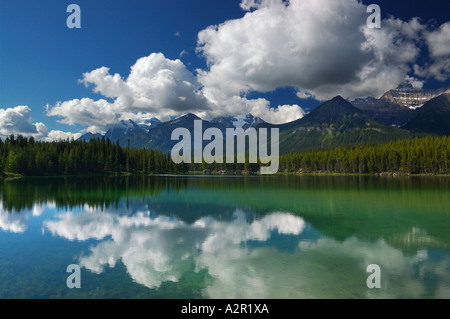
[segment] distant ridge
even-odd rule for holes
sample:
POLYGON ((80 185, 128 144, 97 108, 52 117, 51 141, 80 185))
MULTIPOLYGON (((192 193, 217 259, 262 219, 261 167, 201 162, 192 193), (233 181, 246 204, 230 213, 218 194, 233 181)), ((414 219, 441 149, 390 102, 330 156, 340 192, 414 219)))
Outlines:
MULTIPOLYGON (((114 142, 119 141, 120 146, 127 146, 130 140, 130 147, 153 149, 169 152, 178 141, 171 141, 171 134, 177 128, 187 128, 193 137, 194 121, 201 120, 203 131, 212 127, 219 128, 225 137, 226 128, 234 128, 239 127, 245 130, 251 127, 258 128, 279 128, 280 136, 280 154, 328 148, 344 145, 357 145, 367 143, 388 142, 415 136, 434 135, 450 135, 450 91, 445 88, 439 90, 434 90, 432 94, 446 90, 443 94, 433 98, 420 107, 414 110, 385 99, 376 99, 372 97, 359 98, 352 103, 339 96, 323 103, 304 117, 295 121, 278 125, 266 123, 261 119, 250 114, 217 117, 210 121, 200 119, 196 114, 188 113, 166 122, 155 120, 151 123, 138 124, 132 120, 120 122, 110 127, 105 136, 114 142)), ((93 138, 102 138, 102 135, 87 133, 79 139, 84 140, 89 140, 93 138)), ((410 86, 394 89, 400 92, 408 92, 412 90, 410 86)), ((210 142, 205 140, 203 147, 210 142)))
POLYGON ((307 115, 301 120, 306 121, 321 123, 326 122, 335 122, 342 121, 349 118, 366 118, 363 112, 355 107, 349 102, 344 99, 340 96, 335 96, 332 100, 328 101, 323 104, 319 106, 307 115))
POLYGON ((357 98, 351 102, 355 107, 363 111, 365 115, 381 124, 388 125, 403 126, 414 117, 416 116, 418 110, 428 101, 446 92, 450 92, 450 87, 445 87, 433 90, 416 89, 409 83, 402 83, 396 88, 384 93, 382 97, 378 99, 371 96, 357 98))
POLYGON ((416 116, 407 123, 403 128, 412 132, 441 135, 450 135, 450 91, 432 99, 424 104, 418 111, 416 116))
POLYGON ((81 136, 78 140, 80 140, 88 142, 92 139, 102 139, 104 136, 102 134, 98 133, 92 134, 94 133, 87 133, 81 136))
POLYGON ((338 96, 324 103, 304 117, 296 121, 279 126, 280 130, 280 152, 281 154, 333 147, 342 145, 370 143, 389 141, 410 137, 410 133, 395 127, 382 125, 370 119, 361 111, 340 96, 338 96))
POLYGON ((448 91, 449 93, 450 87, 445 87, 433 90, 429 90, 417 89, 413 87, 411 83, 401 83, 398 87, 387 92, 379 99, 388 101, 393 102, 403 107, 414 109, 420 108, 422 106, 427 102, 432 99, 448 91))

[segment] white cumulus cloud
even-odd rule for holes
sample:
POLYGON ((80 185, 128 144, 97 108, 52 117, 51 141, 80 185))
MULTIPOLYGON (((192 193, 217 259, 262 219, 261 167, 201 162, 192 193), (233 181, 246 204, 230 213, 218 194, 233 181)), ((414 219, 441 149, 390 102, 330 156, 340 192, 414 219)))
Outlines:
POLYGON ((93 91, 109 99, 94 100, 89 98, 76 99, 58 103, 53 106, 47 106, 47 115, 63 117, 61 122, 70 125, 79 124, 88 127, 87 131, 94 132, 105 130, 110 125, 122 119, 131 119, 139 117, 151 118, 155 116, 163 120, 175 115, 188 112, 198 112, 208 109, 210 105, 203 95, 199 92, 200 84, 195 77, 180 60, 169 60, 161 53, 153 53, 148 56, 138 59, 131 69, 127 79, 118 74, 111 75, 109 68, 103 67, 84 73, 81 82, 88 86, 93 85, 93 91))
POLYGON ((450 72, 450 22, 441 25, 437 30, 425 32, 425 38, 428 45, 432 61, 423 66, 415 65, 414 66, 415 73, 420 76, 428 78, 434 78, 440 81, 445 81, 449 78, 450 72))
MULTIPOLYGON (((292 87, 299 99, 312 98, 327 100, 339 95, 349 99, 370 95, 377 97, 407 80, 419 87, 430 77, 444 82, 450 73, 450 21, 433 30, 417 17, 406 21, 391 16, 381 21, 381 29, 372 29, 367 26, 367 6, 357 0, 317 0, 313 1, 291 0, 242 0, 240 4, 245 13, 242 17, 207 27, 198 33, 197 53, 206 59, 207 68, 191 72, 180 59, 171 60, 162 53, 153 53, 137 60, 131 67, 128 75, 113 73, 105 66, 84 73, 80 82, 102 96, 99 100, 83 98, 58 103, 47 107, 47 115, 61 117, 61 123, 85 126, 87 132, 104 132, 110 125, 122 120, 132 119, 141 122, 154 116, 164 121, 171 117, 190 112, 206 118, 227 115, 238 115, 250 113, 274 124, 289 122, 302 117, 305 112, 300 105, 273 105, 265 98, 249 98, 250 93, 268 93, 284 87, 292 87), (429 51, 429 62, 418 64, 419 58, 429 51)), ((183 49, 180 58, 187 53, 183 49)))
POLYGON ((28 137, 33 137, 36 139, 46 141, 54 141, 62 139, 72 138, 76 139, 80 137, 80 133, 65 132, 57 130, 53 130, 49 132, 47 126, 42 122, 33 123, 31 113, 31 109, 27 106, 17 106, 13 108, 0 109, 0 138, 4 139, 10 135, 22 135, 28 137))
POLYGON ((4 109, 0 109, 0 136, 7 136, 11 134, 25 134, 29 135, 38 134, 38 127, 42 132, 43 128, 42 124, 37 125, 32 123, 31 113, 31 109, 27 106, 16 106, 18 107, 4 109))
POLYGON ((71 139, 77 140, 78 138, 82 136, 82 135, 83 134, 79 133, 66 132, 58 130, 53 130, 48 133, 48 135, 42 140, 46 141, 50 141, 49 142, 53 141, 68 140, 66 139, 73 140, 71 139))
MULTIPOLYGON (((198 34, 198 50, 207 59, 209 70, 199 71, 199 80, 204 86, 205 95, 213 101, 219 92, 231 97, 254 91, 269 92, 281 87, 291 86, 297 88, 299 97, 312 96, 323 101, 338 95, 348 98, 368 95, 379 96, 404 80, 420 53, 419 43, 425 28, 416 17, 407 22, 392 17, 382 21, 382 29, 369 29, 366 24, 367 17, 366 6, 356 0, 320 0, 307 2, 299 0, 284 1, 280 0, 242 0, 241 7, 248 12, 242 18, 228 21, 216 26, 210 26, 198 34)), ((438 48, 434 51, 440 52, 440 45, 431 44, 438 48)), ((436 36, 440 44, 442 35, 436 36)), ((215 99, 223 101, 223 96, 215 99)))

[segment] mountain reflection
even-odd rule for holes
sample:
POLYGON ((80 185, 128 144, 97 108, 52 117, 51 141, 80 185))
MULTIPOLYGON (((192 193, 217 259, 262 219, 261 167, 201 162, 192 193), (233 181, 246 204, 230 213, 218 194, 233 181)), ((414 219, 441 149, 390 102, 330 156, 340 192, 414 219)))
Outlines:
POLYGON ((272 233, 287 235, 299 235, 305 227, 303 219, 287 213, 275 213, 248 222, 245 213, 241 210, 236 210, 231 221, 219 221, 211 217, 206 217, 199 219, 192 224, 188 224, 176 218, 154 215, 149 210, 145 211, 137 209, 133 214, 122 215, 115 211, 83 211, 75 214, 71 212, 58 215, 58 220, 44 222, 44 229, 55 235, 71 240, 85 241, 90 239, 105 240, 90 248, 89 255, 80 255, 79 264, 93 272, 101 274, 106 266, 113 267, 119 259, 123 262, 133 280, 150 288, 157 288, 165 281, 177 281, 193 260, 198 260, 201 255, 222 252, 229 247, 237 247, 248 241, 266 241, 270 239, 272 233))
POLYGON ((177 282, 191 271, 191 265, 195 264, 195 272, 206 270, 212 278, 202 291, 205 298, 286 298, 335 297, 364 298, 368 297, 389 298, 409 297, 416 298, 429 294, 431 288, 435 297, 444 298, 450 295, 449 275, 450 257, 429 258, 427 250, 420 250, 413 254, 406 254, 382 240, 367 242, 351 237, 342 242, 326 237, 305 222, 303 218, 284 212, 274 212, 257 217, 252 212, 236 209, 230 218, 220 220, 210 216, 204 216, 191 223, 170 216, 160 215, 149 209, 148 205, 138 202, 119 203, 122 209, 96 210, 87 208, 77 213, 68 212, 58 215, 56 220, 44 221, 44 230, 71 241, 84 241, 94 239, 99 241, 86 252, 81 252, 77 261, 79 265, 97 274, 104 272, 106 267, 115 267, 119 260, 124 264, 129 275, 134 281, 151 289, 157 289, 165 282, 177 282), (367 275, 366 266, 373 263, 379 264, 383 272, 383 289, 373 292, 365 286, 367 275), (277 242, 281 237, 286 237, 297 245, 293 251, 282 250, 277 242), (431 276, 436 283, 431 287, 421 281, 423 276, 431 276))
MULTIPOLYGON (((96 281, 107 276, 117 276, 111 284, 133 295, 137 288, 143 296, 176 297, 237 298, 450 298, 450 249, 448 179, 379 179, 356 177, 309 177, 287 176, 261 177, 139 176, 135 177, 106 177, 4 180, 0 181, 0 237, 5 258, 13 262, 0 267, 0 273, 14 274, 18 268, 16 254, 29 247, 28 253, 46 248, 47 254, 35 268, 45 273, 48 260, 58 269, 74 262, 82 266, 91 280, 86 280, 87 290, 78 292, 99 297, 112 294, 104 287, 105 294, 95 295, 96 281), (378 264, 382 271, 382 288, 373 290, 366 288, 368 264, 378 264), (52 260, 53 247, 57 247, 59 261, 52 260)), ((12 279, 11 275, 4 275, 3 281, 12 279)), ((29 286, 31 297, 35 289, 29 286)), ((52 287, 46 294, 52 297, 52 287)))

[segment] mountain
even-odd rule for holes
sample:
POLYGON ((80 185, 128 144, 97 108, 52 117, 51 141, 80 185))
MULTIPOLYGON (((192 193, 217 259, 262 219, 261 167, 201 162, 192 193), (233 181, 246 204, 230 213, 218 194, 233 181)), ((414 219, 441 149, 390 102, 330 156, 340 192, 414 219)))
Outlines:
POLYGON ((147 141, 147 134, 150 128, 154 128, 158 126, 161 122, 156 118, 153 118, 146 120, 142 123, 138 124, 132 120, 125 121, 123 120, 117 123, 112 125, 104 135, 98 133, 96 134, 86 133, 78 139, 81 140, 88 141, 93 138, 100 139, 104 137, 111 140, 114 144, 118 140, 120 145, 124 147, 128 146, 128 140, 130 140, 130 146, 138 148, 142 147, 147 141))
POLYGON ((96 134, 91 133, 87 133, 83 135, 78 139, 80 140, 88 142, 92 139, 102 139, 103 137, 103 135, 99 133, 94 133, 96 134))
MULTIPOLYGON (((202 120, 202 133, 209 128, 218 128, 225 138, 226 127, 241 127, 245 129, 252 127, 257 129, 278 127, 280 131, 280 154, 351 144, 356 144, 395 140, 409 137, 409 132, 393 127, 379 124, 367 117, 362 110, 355 107, 349 102, 338 96, 318 107, 301 119, 281 125, 270 124, 250 114, 235 116, 219 117, 209 121, 202 120)), ((177 128, 187 128, 191 133, 191 143, 193 147, 194 120, 201 120, 198 116, 189 113, 166 122, 160 122, 147 129, 131 120, 119 122, 108 130, 104 136, 114 142, 119 141, 120 145, 126 147, 129 139, 131 147, 153 149, 157 149, 167 153, 180 141, 171 141, 172 132, 177 128)), ((202 146, 208 145, 210 141, 202 141, 202 146)))
MULTIPOLYGON (((198 116, 188 113, 166 122, 161 122, 155 118, 139 124, 131 120, 126 121, 122 121, 110 127, 105 134, 105 138, 109 138, 114 144, 118 139, 120 145, 124 147, 128 146, 128 140, 130 140, 130 147, 141 148, 143 147, 160 150, 164 152, 170 152, 173 147, 179 141, 171 141, 171 133, 177 128, 187 128, 191 133, 193 139, 194 123, 195 120, 201 120, 198 116)), ((250 114, 244 114, 246 115, 221 117, 216 118, 211 121, 202 120, 202 125, 203 133, 206 129, 214 127, 220 129, 224 137, 226 133, 226 128, 242 128, 245 130, 251 127, 255 127, 266 123, 261 119, 250 114)), ((92 137, 86 133, 79 140, 88 140, 92 137)), ((102 138, 102 135, 96 134, 95 138, 102 138)), ((208 140, 201 145, 203 146, 209 143, 208 140)))
POLYGON ((450 135, 450 91, 434 98, 427 102, 418 110, 417 115, 404 126, 402 128, 415 133, 421 133, 441 135, 450 135))
POLYGON ((363 112, 341 97, 337 96, 331 100, 321 105, 304 117, 296 121, 279 126, 280 132, 280 154, 332 147, 344 145, 381 142, 395 140, 409 137, 409 132, 403 130, 399 128, 380 124, 367 117, 363 112))
POLYGON ((410 83, 401 83, 398 87, 387 92, 379 99, 370 96, 361 98, 358 98, 351 102, 355 107, 361 110, 371 119, 381 124, 386 125, 403 126, 417 114, 417 110, 428 101, 450 90, 449 88, 442 88, 434 90, 427 90, 415 89, 410 83))
MULTIPOLYGON (((250 114, 219 117, 210 121, 202 120, 202 133, 209 128, 218 128, 225 138, 226 128, 233 128, 240 127, 244 129, 253 128, 279 128, 280 136, 280 154, 327 148, 344 145, 354 145, 368 143, 385 142, 408 138, 412 136, 431 134, 436 135, 449 134, 450 123, 449 90, 443 89, 430 91, 422 90, 421 101, 443 90, 447 92, 431 99, 422 106, 413 110, 410 102, 407 106, 391 101, 391 97, 399 97, 404 93, 407 100, 413 101, 413 95, 419 102, 418 91, 410 86, 404 86, 387 92, 383 98, 377 99, 370 97, 356 99, 353 104, 338 96, 324 103, 302 118, 292 122, 279 125, 270 124, 250 114)), ((192 146, 194 133, 194 121, 201 120, 198 116, 189 113, 166 122, 160 122, 156 119, 139 124, 131 120, 119 122, 108 130, 105 136, 113 141, 119 140, 120 145, 127 146, 129 139, 131 147, 139 148, 156 149, 169 153, 179 141, 171 141, 171 134, 177 128, 185 128, 190 131, 192 146)), ((87 139, 99 136, 85 134, 80 139, 87 139)), ((202 141, 203 148, 210 141, 202 141)))
MULTIPOLYGON (((177 128, 184 128, 188 129, 191 134, 191 142, 192 146, 194 145, 193 141, 194 133, 194 120, 202 120, 202 133, 209 128, 215 127, 219 128, 224 133, 224 127, 219 127, 215 125, 208 121, 203 120, 194 114, 189 113, 167 122, 161 122, 158 126, 154 128, 150 128, 147 134, 147 141, 141 146, 145 146, 147 148, 156 149, 160 150, 164 152, 170 152, 172 149, 179 141, 172 141, 171 138, 172 132, 177 128)), ((208 142, 202 144, 204 145, 210 143, 208 142)))
POLYGON ((355 107, 350 103, 344 99, 340 95, 331 100, 326 102, 315 109, 302 119, 304 123, 305 121, 313 123, 324 123, 324 122, 340 124, 345 122, 352 121, 364 122, 366 119, 363 112, 355 107))
POLYGON ((161 122, 160 120, 154 117, 155 118, 148 119, 143 122, 138 124, 140 126, 147 131, 151 128, 154 128, 160 124, 161 122))
POLYGON ((249 113, 250 114, 245 114, 237 116, 230 116, 218 117, 211 120, 211 123, 219 127, 228 128, 241 128, 245 130, 249 128, 253 128, 265 123, 260 117, 256 117, 249 113))
POLYGON ((450 89, 449 87, 442 88, 434 90, 428 90, 416 89, 409 83, 401 83, 398 87, 387 92, 379 99, 395 103, 403 107, 414 109, 420 108, 423 105, 430 100, 444 93, 450 89))
POLYGON ((401 126, 407 123, 416 113, 416 111, 407 107, 402 106, 394 102, 387 100, 377 99, 373 97, 369 96, 364 98, 358 98, 351 102, 354 106, 362 111, 366 116, 375 121, 379 123, 384 125, 388 125, 401 126))
POLYGON ((109 138, 112 141, 116 141, 117 139, 121 139, 136 133, 145 132, 144 128, 133 121, 132 120, 124 121, 123 120, 118 123, 112 126, 105 134, 105 138, 109 138))
POLYGON ((110 139, 114 143, 118 140, 120 145, 125 148, 128 144, 128 141, 130 141, 130 147, 134 147, 139 148, 144 143, 147 138, 147 128, 142 126, 131 120, 126 121, 122 121, 112 126, 104 135, 106 139, 110 139))

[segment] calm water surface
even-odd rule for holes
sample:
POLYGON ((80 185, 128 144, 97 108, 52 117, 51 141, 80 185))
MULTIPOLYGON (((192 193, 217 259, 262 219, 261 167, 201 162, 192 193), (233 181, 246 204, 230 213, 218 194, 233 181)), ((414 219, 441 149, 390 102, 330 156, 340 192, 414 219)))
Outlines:
POLYGON ((406 178, 269 176, 265 177, 143 176, 137 177, 47 178, 11 180, 0 180, 0 298, 450 298, 450 180, 446 178, 406 178), (66 284, 67 268, 71 263, 81 266, 81 289, 69 289, 66 284), (369 264, 378 264, 381 270, 381 289, 369 289, 366 284, 369 264))

